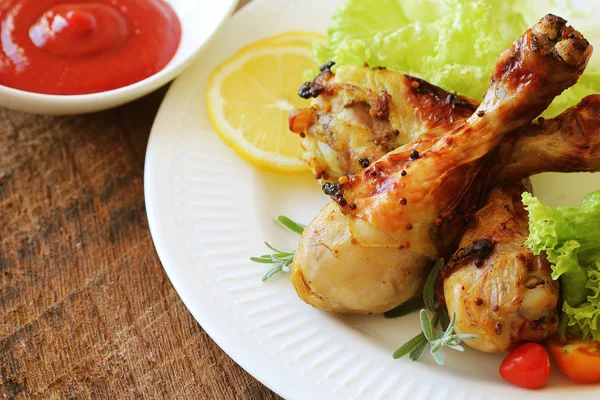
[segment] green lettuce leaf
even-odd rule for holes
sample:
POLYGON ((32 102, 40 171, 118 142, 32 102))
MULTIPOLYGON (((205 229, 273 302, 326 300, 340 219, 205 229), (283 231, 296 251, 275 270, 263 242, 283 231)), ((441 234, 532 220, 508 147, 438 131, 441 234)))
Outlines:
POLYGON ((552 266, 552 278, 560 280, 562 297, 564 301, 563 310, 566 320, 561 326, 568 327, 569 331, 585 338, 591 337, 600 341, 600 190, 586 196, 579 207, 563 207, 553 208, 543 204, 529 193, 523 193, 523 201, 529 213, 529 225, 530 233, 526 243, 536 255, 545 252, 552 266))
POLYGON ((600 341, 600 262, 593 262, 588 270, 588 280, 586 284, 587 294, 588 292, 587 301, 576 307, 571 307, 566 301, 562 309, 568 318, 568 326, 570 331, 577 333, 584 338, 592 338, 596 341, 600 341))
MULTIPOLYGON (((445 89, 478 99, 483 96, 499 54, 527 29, 547 13, 553 12, 575 23, 589 37, 600 37, 600 25, 591 22, 589 16, 595 12, 594 7, 575 12, 573 6, 566 1, 542 0, 533 2, 524 0, 400 0, 344 0, 333 17, 329 29, 329 45, 314 45, 314 54, 319 62, 335 61, 337 65, 362 65, 366 62, 372 67, 383 67, 422 78, 445 89)), ((600 92, 600 60, 595 56, 578 84, 556 99, 545 115, 554 115, 575 104, 587 94, 600 92)))

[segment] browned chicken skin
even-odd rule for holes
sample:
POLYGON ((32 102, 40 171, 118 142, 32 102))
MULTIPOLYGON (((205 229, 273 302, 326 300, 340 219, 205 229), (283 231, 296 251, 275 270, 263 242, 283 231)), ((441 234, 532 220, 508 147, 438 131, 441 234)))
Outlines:
POLYGON ((391 151, 418 138, 424 133, 437 126, 448 126, 456 122, 460 122, 472 115, 478 104, 466 98, 449 93, 422 80, 383 69, 371 69, 367 67, 341 67, 335 75, 324 65, 322 73, 311 82, 304 84, 300 91, 303 97, 315 96, 312 107, 294 111, 290 114, 290 129, 303 137, 302 144, 306 152, 303 157, 319 179, 336 180, 341 176, 362 171, 361 159, 374 161, 391 151))
POLYGON ((443 294, 449 314, 456 313, 455 332, 460 333, 476 334, 478 338, 465 342, 471 347, 484 352, 507 352, 523 341, 540 341, 551 335, 556 329, 558 324, 557 309, 559 290, 556 282, 552 280, 550 266, 544 254, 535 256, 525 244, 528 234, 528 214, 521 201, 521 194, 527 189, 521 184, 510 184, 493 188, 490 192, 484 206, 474 216, 472 222, 460 241, 459 248, 442 272, 443 294))
POLYGON ((591 95, 584 98, 578 105, 567 110, 560 115, 541 124, 532 124, 525 129, 510 147, 503 147, 498 151, 502 166, 494 181, 499 182, 515 181, 542 172, 591 172, 600 170, 600 95, 591 95))
POLYGON ((344 184, 328 186, 328 191, 336 201, 325 207, 304 232, 294 262, 292 278, 299 295, 308 303, 325 310, 358 313, 379 313, 395 307, 418 293, 430 262, 449 252, 462 232, 464 215, 473 212, 485 190, 488 156, 509 132, 519 129, 544 110, 557 95, 576 82, 583 71, 591 53, 591 45, 561 19, 550 15, 544 18, 501 55, 484 101, 468 120, 449 131, 447 125, 425 135, 441 138, 420 154, 402 147, 393 151, 344 184), (354 257, 348 258, 344 254, 351 251, 354 257))
MULTIPOLYGON (((313 82, 304 84, 318 88, 310 93, 317 96, 311 108, 293 111, 290 116, 290 129, 304 137, 302 142, 306 152, 303 157, 312 168, 317 178, 335 182, 342 176, 359 172, 367 164, 400 147, 421 150, 431 147, 446 130, 430 130, 436 127, 443 127, 447 130, 471 116, 478 105, 476 101, 452 94, 422 80, 391 71, 361 67, 340 67, 337 77, 325 66, 322 72, 313 82), (377 90, 384 95, 376 95, 377 90)), ((582 100, 578 105, 550 120, 529 124, 523 127, 517 140, 512 147, 505 145, 501 151, 507 165, 498 178, 499 182, 524 178, 538 172, 550 172, 595 171, 600 168, 599 142, 600 116, 600 95, 591 95, 582 100)))

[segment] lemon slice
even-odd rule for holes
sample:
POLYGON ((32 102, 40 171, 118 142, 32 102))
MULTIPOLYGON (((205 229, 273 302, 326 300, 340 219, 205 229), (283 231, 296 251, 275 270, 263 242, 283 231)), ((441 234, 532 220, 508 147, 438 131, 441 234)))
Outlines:
POLYGON ((263 42, 268 43, 284 44, 295 43, 304 43, 310 47, 314 42, 318 42, 322 44, 326 44, 328 39, 326 35, 318 34, 320 33, 297 31, 291 31, 280 34, 264 39, 257 43, 263 42))
POLYGON ((243 158, 258 167, 287 172, 309 170, 299 158, 302 153, 299 136, 289 131, 288 122, 289 112, 294 109, 308 106, 308 102, 296 94, 303 81, 303 73, 308 70, 318 67, 311 54, 310 45, 314 36, 292 32, 288 34, 262 40, 244 48, 218 67, 210 76, 207 91, 207 107, 209 117, 216 131, 223 140, 243 158))

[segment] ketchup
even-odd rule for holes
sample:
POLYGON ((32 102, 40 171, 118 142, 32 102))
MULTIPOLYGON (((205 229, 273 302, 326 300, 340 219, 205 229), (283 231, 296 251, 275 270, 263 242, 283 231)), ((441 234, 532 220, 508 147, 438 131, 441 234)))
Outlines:
POLYGON ((163 0, 78 0, 71 2, 63 0, 0 0, 0 85, 22 90, 46 94, 71 95, 95 93, 120 88, 140 81, 162 70, 175 55, 181 39, 181 25, 173 9, 163 0))

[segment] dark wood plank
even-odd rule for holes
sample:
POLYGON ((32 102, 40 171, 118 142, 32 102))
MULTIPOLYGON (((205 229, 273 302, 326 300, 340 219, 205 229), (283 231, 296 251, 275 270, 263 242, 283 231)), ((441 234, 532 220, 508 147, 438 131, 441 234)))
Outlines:
POLYGON ((234 363, 207 335, 188 312, 164 273, 152 244, 145 213, 143 193, 143 166, 145 149, 152 122, 165 92, 164 88, 140 100, 116 109, 96 114, 71 117, 46 117, 0 109, 0 398, 138 398, 273 399, 278 398, 234 363))

